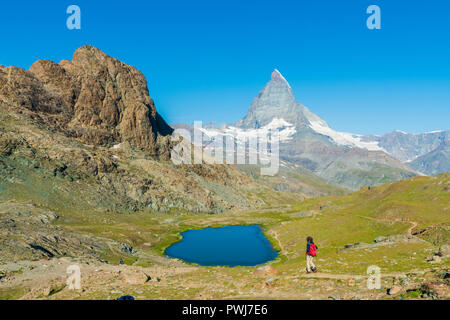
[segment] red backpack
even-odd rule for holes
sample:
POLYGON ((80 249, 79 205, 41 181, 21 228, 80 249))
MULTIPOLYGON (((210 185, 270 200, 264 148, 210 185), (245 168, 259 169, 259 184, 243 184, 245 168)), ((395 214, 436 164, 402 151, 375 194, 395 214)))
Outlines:
POLYGON ((311 243, 310 246, 309 254, 314 257, 317 255, 317 249, 314 243, 311 243))

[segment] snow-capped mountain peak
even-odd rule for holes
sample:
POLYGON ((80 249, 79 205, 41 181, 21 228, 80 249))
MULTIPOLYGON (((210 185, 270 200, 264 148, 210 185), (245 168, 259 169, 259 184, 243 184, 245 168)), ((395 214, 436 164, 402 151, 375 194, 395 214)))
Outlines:
POLYGON ((291 88, 288 82, 283 76, 276 68, 272 73, 271 76, 271 81, 279 81, 284 83, 290 88, 291 88))

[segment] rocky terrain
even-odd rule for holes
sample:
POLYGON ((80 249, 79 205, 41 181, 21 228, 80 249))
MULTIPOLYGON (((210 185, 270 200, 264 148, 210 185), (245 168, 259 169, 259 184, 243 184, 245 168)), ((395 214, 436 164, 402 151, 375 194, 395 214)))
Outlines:
POLYGON ((42 300, 87 299, 113 300, 124 295, 131 295, 138 300, 179 299, 177 300, 237 299, 336 300, 415 299, 432 300, 450 298, 449 275, 444 269, 437 267, 403 273, 401 272, 382 274, 380 290, 367 289, 367 277, 363 276, 322 273, 311 274, 297 273, 293 274, 277 267, 260 267, 249 270, 241 268, 230 269, 221 267, 207 268, 201 271, 195 267, 183 265, 175 261, 149 267, 104 264, 94 260, 84 260, 64 258, 40 262, 21 261, 1 266, 0 281, 16 286, 14 290, 0 284, 0 299, 42 300), (78 290, 70 290, 66 283, 67 275, 66 270, 71 265, 80 265, 82 289, 78 290))
POLYGON ((8 202, 0 203, 0 232, 1 236, 0 245, 0 263, 4 264, 11 262, 22 260, 33 260, 48 259, 60 256, 76 256, 83 257, 87 259, 101 259, 102 252, 106 250, 111 250, 116 252, 127 251, 129 247, 125 244, 109 239, 80 234, 65 230, 55 224, 59 216, 54 212, 31 205, 21 205, 8 202))
POLYGON ((64 60, 58 64, 47 60, 38 60, 28 71, 14 67, 0 67, 0 177, 0 200, 35 200, 39 203, 58 208, 68 207, 72 205, 94 207, 98 210, 126 212, 140 210, 166 211, 174 209, 202 212, 216 212, 233 207, 250 207, 262 203, 257 199, 249 199, 246 192, 259 187, 247 176, 228 166, 218 165, 174 166, 170 160, 172 130, 157 113, 153 102, 149 95, 145 78, 138 70, 121 62, 90 46, 85 46, 75 51, 72 61, 64 60))
POLYGON ((66 135, 88 144, 108 146, 122 142, 127 142, 154 155, 168 156, 169 143, 167 136, 171 134, 172 130, 157 113, 153 102, 149 95, 145 76, 135 68, 121 62, 90 46, 84 46, 74 53, 72 61, 64 60, 58 64, 48 60, 40 60, 34 63, 28 71, 15 67, 0 67, 0 100, 5 108, 18 112, 26 113, 37 122, 64 133, 66 135))

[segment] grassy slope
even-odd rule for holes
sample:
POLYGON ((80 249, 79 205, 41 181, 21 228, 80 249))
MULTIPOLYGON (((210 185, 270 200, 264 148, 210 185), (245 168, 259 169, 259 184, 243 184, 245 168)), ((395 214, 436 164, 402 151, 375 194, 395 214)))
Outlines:
POLYGON ((282 164, 277 175, 273 176, 264 176, 260 174, 260 168, 252 165, 236 165, 237 168, 253 178, 260 183, 269 187, 275 189, 285 192, 294 192, 306 195, 308 197, 314 197, 336 195, 343 195, 349 193, 349 191, 345 189, 329 184, 323 179, 306 169, 299 166, 295 167, 291 164, 289 167, 282 164))
MULTIPOLYGON (((99 233, 109 232, 113 235, 129 239, 139 248, 145 240, 153 243, 147 250, 160 255, 167 246, 178 239, 180 232, 187 229, 234 224, 248 224, 257 223, 263 226, 266 234, 277 249, 281 251, 278 259, 272 263, 279 271, 274 288, 260 290, 262 279, 252 275, 254 267, 199 267, 190 273, 170 276, 164 284, 148 287, 139 287, 142 296, 153 299, 228 298, 268 298, 327 297, 329 288, 336 292, 356 296, 363 293, 368 294, 364 280, 356 280, 356 285, 341 279, 307 279, 300 277, 304 272, 305 237, 312 234, 320 248, 316 263, 321 272, 339 275, 365 275, 368 265, 378 265, 385 276, 383 285, 392 285, 393 277, 388 274, 399 272, 406 274, 415 270, 425 270, 433 267, 424 259, 438 247, 426 241, 398 243, 366 249, 339 251, 347 243, 363 242, 372 243, 376 237, 406 233, 414 220, 418 229, 435 225, 449 226, 449 174, 436 177, 418 177, 393 184, 369 189, 365 188, 351 195, 307 200, 299 204, 280 206, 258 211, 232 212, 216 215, 192 215, 188 214, 151 216, 142 214, 121 216, 115 216, 116 225, 98 224, 90 227, 71 225, 75 229, 99 233), (314 214, 309 217, 301 217, 303 213, 314 214)), ((90 293, 86 298, 110 298, 110 293, 101 290, 90 293)), ((448 267, 448 259, 442 265, 448 267)), ((443 242, 448 243, 448 235, 443 242)))
POLYGON ((313 212, 315 216, 306 218, 294 220, 274 228, 280 235, 280 240, 288 245, 286 250, 294 259, 290 261, 296 263, 296 252, 304 252, 304 238, 309 234, 313 236, 321 248, 320 256, 325 260, 322 264, 325 270, 331 272, 348 272, 362 273, 371 264, 378 265, 387 271, 403 271, 415 268, 427 267, 424 258, 433 248, 432 243, 425 242, 413 243, 398 243, 387 248, 381 247, 370 249, 351 250, 337 253, 344 245, 359 242, 373 243, 374 239, 379 236, 386 236, 404 233, 416 222, 417 226, 413 232, 429 228, 430 232, 422 233, 421 237, 436 244, 449 243, 450 207, 450 174, 444 174, 437 177, 416 177, 404 181, 378 187, 364 188, 357 192, 343 197, 332 197, 308 200, 292 208, 292 212, 313 212), (433 230, 441 231, 433 234, 433 230))
MULTIPOLYGON (((58 222, 61 227, 82 233, 88 233, 128 243, 143 254, 139 257, 124 254, 120 256, 105 252, 105 259, 113 264, 117 264, 120 258, 125 258, 125 263, 146 266, 164 266, 161 257, 166 247, 179 239, 179 233, 187 229, 240 224, 260 224, 276 249, 280 251, 279 258, 271 263, 279 270, 274 289, 260 290, 262 279, 253 275, 254 267, 197 267, 194 272, 170 275, 160 284, 149 286, 136 286, 142 296, 152 299, 183 299, 208 297, 217 299, 228 298, 297 298, 310 294, 314 297, 327 297, 327 287, 331 286, 343 292, 353 291, 356 296, 361 288, 351 288, 340 280, 320 279, 303 279, 305 240, 306 235, 312 235, 319 246, 319 255, 315 261, 321 272, 333 274, 354 274, 365 275, 368 265, 378 265, 384 274, 395 272, 407 273, 413 270, 423 270, 432 266, 424 259, 438 248, 428 241, 408 243, 398 243, 366 249, 339 251, 347 243, 363 242, 372 243, 376 237, 393 235, 407 232, 413 221, 418 223, 416 230, 433 226, 440 225, 442 230, 439 243, 448 243, 449 209, 449 173, 436 177, 417 177, 389 185, 362 189, 358 192, 345 196, 334 196, 308 200, 298 203, 283 201, 283 197, 270 199, 272 193, 264 195, 269 208, 253 211, 231 211, 221 214, 198 214, 180 213, 150 214, 146 213, 126 214, 114 214, 84 210, 65 210, 58 222), (303 217, 305 213, 313 216, 303 217)), ((84 299, 95 298, 110 299, 114 284, 106 284, 79 297, 84 299)), ((50 297, 53 299, 71 297, 71 292, 65 290, 50 297)), ((420 236, 427 240, 436 240, 434 233, 428 236, 426 232, 420 236)), ((363 281, 357 285, 364 287, 363 281)), ((448 266, 448 259, 443 264, 448 266)))
MULTIPOLYGON (((276 248, 282 250, 276 263, 280 269, 292 274, 303 268, 306 235, 313 235, 320 248, 319 264, 323 272, 364 274, 367 267, 372 264, 378 265, 387 272, 408 270, 428 267, 424 258, 437 248, 432 243, 421 241, 413 243, 396 243, 388 248, 382 246, 369 249, 350 250, 338 252, 345 244, 359 242, 372 243, 376 237, 406 233, 411 226, 413 221, 418 223, 416 230, 427 227, 439 225, 446 230, 450 224, 449 215, 449 194, 448 190, 450 174, 437 177, 418 177, 389 185, 363 189, 351 195, 339 197, 335 196, 308 200, 295 205, 286 205, 258 211, 232 212, 216 215, 167 214, 163 215, 134 214, 130 215, 111 215, 107 217, 72 217, 60 221, 65 227, 82 232, 87 232, 128 242, 138 248, 161 255, 166 247, 178 239, 180 232, 192 228, 202 228, 208 226, 220 226, 232 224, 260 224, 276 248), (301 213, 314 214, 309 217, 301 217, 301 213)), ((448 230, 439 243, 448 243, 448 230)))

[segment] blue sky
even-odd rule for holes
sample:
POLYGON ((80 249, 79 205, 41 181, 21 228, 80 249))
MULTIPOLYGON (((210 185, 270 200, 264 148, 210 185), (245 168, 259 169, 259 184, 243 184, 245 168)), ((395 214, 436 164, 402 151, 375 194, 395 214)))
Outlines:
POLYGON ((334 129, 348 132, 381 134, 397 129, 409 132, 419 132, 449 129, 450 107, 450 1, 444 0, 362 0, 280 1, 223 0, 143 1, 65 0, 36 2, 18 0, 13 3, 0 3, 0 64, 28 68, 37 59, 46 58, 58 62, 62 59, 71 59, 74 50, 85 44, 90 44, 127 63, 135 66, 146 75, 151 97, 155 100, 158 111, 169 123, 202 121, 232 122, 244 117, 252 100, 268 80, 273 69, 277 68, 291 84, 297 99, 327 121, 334 129), (382 30, 368 30, 366 26, 366 8, 372 4, 380 5, 382 17, 382 30), (66 8, 72 4, 80 5, 82 30, 68 30, 66 26, 66 8))

